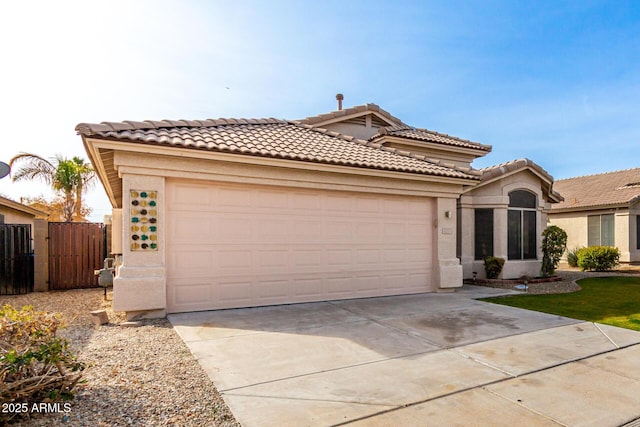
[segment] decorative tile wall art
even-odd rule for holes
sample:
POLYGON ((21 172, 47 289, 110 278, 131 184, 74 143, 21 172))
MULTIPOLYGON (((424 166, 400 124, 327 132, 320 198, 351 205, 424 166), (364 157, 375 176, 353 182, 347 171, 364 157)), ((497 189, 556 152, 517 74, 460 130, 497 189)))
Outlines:
POLYGON ((157 251, 158 247, 158 227, 157 222, 158 202, 157 191, 151 191, 131 190, 130 193, 130 246, 132 251, 157 251))

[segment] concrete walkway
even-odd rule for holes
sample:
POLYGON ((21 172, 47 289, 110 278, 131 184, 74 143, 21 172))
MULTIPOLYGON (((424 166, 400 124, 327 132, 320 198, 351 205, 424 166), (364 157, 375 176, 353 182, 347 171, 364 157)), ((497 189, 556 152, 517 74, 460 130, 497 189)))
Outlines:
POLYGON ((322 426, 335 425, 380 426, 417 425, 516 425, 617 426, 640 417, 640 332, 476 301, 478 297, 504 294, 504 290, 466 286, 459 292, 448 294, 427 294, 179 314, 168 317, 215 384, 242 426, 322 426))

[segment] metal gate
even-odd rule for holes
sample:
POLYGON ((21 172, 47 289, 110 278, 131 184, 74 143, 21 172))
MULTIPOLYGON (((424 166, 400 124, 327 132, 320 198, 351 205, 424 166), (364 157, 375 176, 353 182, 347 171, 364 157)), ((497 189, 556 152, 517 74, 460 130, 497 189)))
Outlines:
POLYGON ((31 225, 5 224, 0 224, 0 295, 6 295, 23 294, 34 291, 34 260, 31 242, 31 225))
POLYGON ((106 255, 106 229, 104 223, 49 223, 49 289, 54 290, 98 287, 98 283, 94 271, 102 268, 104 259, 106 255))

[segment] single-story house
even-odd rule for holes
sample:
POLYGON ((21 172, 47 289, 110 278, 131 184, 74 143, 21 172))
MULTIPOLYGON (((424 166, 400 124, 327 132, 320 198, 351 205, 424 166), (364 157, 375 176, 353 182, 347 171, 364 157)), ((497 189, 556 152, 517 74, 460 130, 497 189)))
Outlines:
POLYGON ((29 225, 33 231, 34 223, 34 219, 39 218, 46 218, 47 214, 41 211, 10 199, 0 196, 0 224, 22 224, 29 225))
POLYGON ((13 200, 0 196, 0 225, 8 224, 23 225, 27 225, 28 234, 25 238, 31 239, 29 251, 34 253, 34 270, 33 274, 34 282, 34 289, 37 291, 44 291, 48 290, 48 272, 47 243, 46 239, 48 235, 47 226, 47 213, 41 211, 13 200))
POLYGON ((559 226, 567 232, 569 249, 595 245, 614 246, 620 249, 622 262, 640 262, 640 168, 565 179, 556 181, 554 188, 563 195, 564 201, 553 205, 549 213, 549 223, 559 226))
MULTIPOLYGON (((490 146, 405 124, 373 103, 298 120, 238 119, 81 123, 76 128, 113 206, 114 252, 120 253, 114 285, 114 309, 133 315, 162 316, 166 313, 452 290, 462 285, 462 278, 478 268, 474 265, 463 267, 458 257, 462 249, 463 264, 477 262, 468 241, 474 241, 475 229, 466 224, 459 240, 458 208, 467 222, 476 206, 483 210, 494 209, 494 226, 506 228, 512 210, 518 212, 528 234, 529 210, 535 211, 536 233, 543 227, 545 209, 560 198, 552 190, 552 178, 531 162, 484 171, 473 170, 470 162, 491 152, 490 146), (490 203, 485 197, 491 191, 497 192, 490 203)), ((494 232, 494 255, 507 254, 506 233, 502 230, 494 232)), ((512 260, 512 271, 520 272, 519 263, 532 264, 528 252, 512 260)))

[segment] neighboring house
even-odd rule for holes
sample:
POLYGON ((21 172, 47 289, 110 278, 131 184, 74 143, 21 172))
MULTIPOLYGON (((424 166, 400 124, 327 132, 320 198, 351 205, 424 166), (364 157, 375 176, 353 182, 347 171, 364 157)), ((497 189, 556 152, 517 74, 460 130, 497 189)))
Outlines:
POLYGON ((614 246, 621 250, 621 262, 640 262, 640 168, 626 170, 572 178, 556 181, 554 188, 562 194, 565 200, 553 206, 549 214, 549 222, 562 228, 568 233, 568 248, 599 245, 614 246))
POLYGON ((541 234, 547 225, 547 213, 552 205, 562 201, 562 197, 553 188, 553 179, 542 167, 527 159, 521 159, 483 169, 480 183, 472 187, 466 188, 459 200, 459 256, 464 269, 464 278, 485 278, 484 259, 489 256, 499 257, 506 260, 501 276, 507 278, 516 278, 526 276, 537 277, 540 273, 542 255, 541 248, 541 234))
POLYGON ((39 218, 46 218, 47 214, 39 210, 4 197, 0 196, 0 224, 29 224, 32 230, 34 226, 34 219, 39 218))
MULTIPOLYGON (((114 310, 128 312, 129 317, 139 313, 154 316, 177 312, 452 290, 462 285, 463 269, 457 256, 457 201, 463 193, 475 198, 471 190, 490 176, 471 167, 471 161, 492 151, 490 146, 410 126, 372 103, 296 121, 268 119, 226 119, 195 121, 158 121, 79 124, 76 128, 114 208, 113 227, 122 231, 114 236, 114 252, 122 253, 114 286, 114 310)), ((496 191, 496 225, 500 224, 505 201, 513 190, 522 189, 536 195, 536 226, 543 227, 543 210, 558 197, 551 190, 552 178, 531 163, 526 168, 486 181, 485 191, 496 191), (500 179, 510 180, 507 186, 491 184, 500 179)), ((473 264, 473 260, 466 249, 464 262, 473 264)), ((465 275, 477 267, 465 267, 465 275)), ((502 254, 499 242, 495 254, 502 254)), ((463 238, 473 238, 473 230, 463 238)))
POLYGON ((28 225, 28 237, 31 241, 29 251, 34 253, 34 269, 33 273, 34 287, 35 291, 45 291, 49 288, 47 284, 48 276, 47 245, 46 238, 48 234, 46 221, 47 213, 41 211, 4 197, 0 197, 0 224, 5 224, 28 225))

